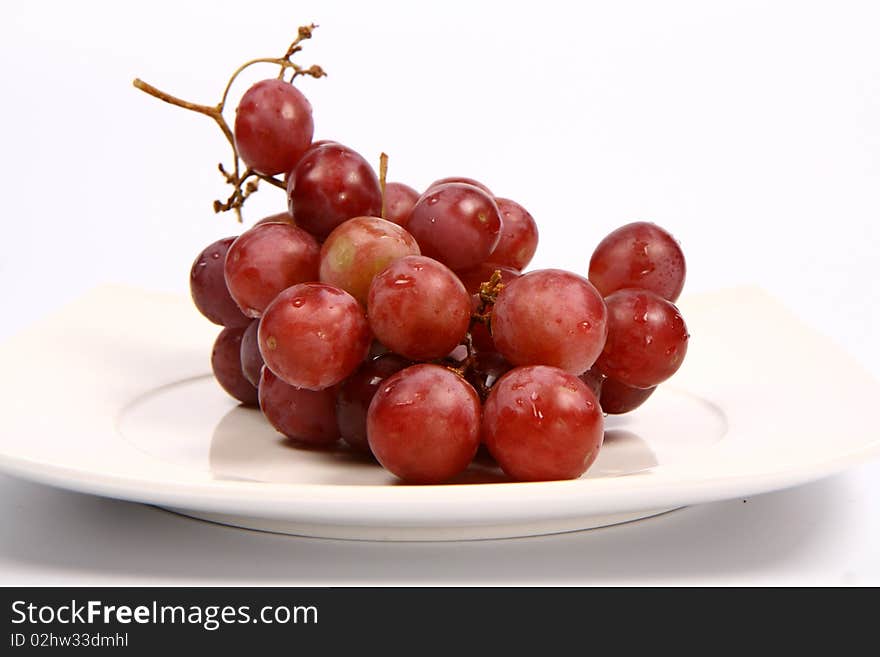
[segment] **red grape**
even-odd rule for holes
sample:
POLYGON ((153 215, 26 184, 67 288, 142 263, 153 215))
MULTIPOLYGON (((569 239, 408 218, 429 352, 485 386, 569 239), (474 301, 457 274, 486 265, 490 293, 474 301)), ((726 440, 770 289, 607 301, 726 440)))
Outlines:
POLYGON ((246 328, 242 336, 240 348, 240 355, 241 369, 244 376, 255 387, 259 385, 260 377, 264 362, 259 350, 258 335, 259 320, 254 319, 246 328))
POLYGON ((504 357, 515 365, 551 365, 575 374, 581 374, 592 366, 602 349, 606 339, 607 328, 605 304, 595 288, 584 278, 562 270, 548 269, 530 272, 509 283, 498 296, 492 312, 491 327, 495 346, 504 357))
POLYGON ((256 83, 245 92, 236 110, 234 129, 236 146, 242 159, 253 170, 266 175, 273 175, 286 172, 293 168, 308 148, 313 136, 313 122, 311 105, 302 93, 291 84, 277 79, 268 79, 256 83))
POLYGON ((361 451, 369 452, 366 424, 367 413, 371 400, 382 381, 412 364, 400 356, 389 353, 367 361, 339 387, 336 403, 336 417, 341 436, 350 446, 361 451))
POLYGON ((335 442, 339 436, 335 413, 336 388, 332 388, 315 391, 298 388, 287 384, 271 372, 268 368, 264 368, 259 384, 259 403, 263 414, 275 429, 289 438, 304 443, 314 445, 326 445, 335 442))
MULTIPOLYGON (((601 393, 603 385, 606 379, 604 375, 595 368, 592 368, 578 376, 591 390, 600 400, 601 405, 601 393)), ((603 411, 605 410, 603 406, 603 411)))
POLYGON ((261 225, 267 223, 284 223, 294 225, 296 225, 294 219, 290 214, 288 210, 283 212, 277 213, 266 217, 255 222, 254 226, 261 225))
POLYGON ((225 264, 225 280, 231 294, 244 313, 251 317, 259 317, 268 304, 284 289, 297 283, 317 280, 320 256, 320 247, 313 237, 296 226, 278 223, 256 225, 242 234, 230 247, 225 264))
POLYGON ((684 256, 680 246, 668 232, 653 223, 635 222, 621 227, 611 233, 602 240, 591 257, 589 268, 589 279, 604 297, 624 288, 636 288, 649 290, 674 303, 681 293, 684 284, 686 268, 684 256))
POLYGON ((359 216, 379 216, 381 209, 381 190, 377 176, 367 161, 359 154, 350 148, 331 142, 309 150, 292 171, 288 183, 289 208, 298 225, 322 240, 337 226, 348 219, 359 216))
POLYGON ((193 301, 199 311, 213 323, 229 327, 244 327, 250 323, 250 319, 244 315, 229 293, 224 276, 224 266, 226 255, 235 238, 229 237, 217 241, 205 248, 194 261, 190 274, 190 288, 193 301))
POLYGON ((350 375, 366 358, 372 338, 367 321, 360 306, 352 296, 340 289, 322 283, 302 283, 286 289, 266 308, 258 330, 260 350, 267 367, 287 384, 316 391, 335 385, 350 375))
POLYGON ((375 277, 369 291, 367 308, 370 325, 376 338, 394 352, 413 360, 429 360, 446 356, 464 339, 471 318, 471 300, 463 285, 454 273, 442 264, 424 256, 407 256, 396 261, 375 277))
POLYGON ((502 377, 492 389, 484 406, 482 424, 483 439, 490 452, 506 474, 517 480, 526 481, 573 479, 583 474, 596 458, 603 440, 603 417, 596 397, 586 384, 577 377, 557 368, 542 366, 517 367, 502 377))
POLYGON ((403 228, 389 221, 375 217, 357 217, 345 221, 330 234, 322 246, 320 261, 320 280, 347 291, 365 306, 370 285, 374 277, 395 260, 408 255, 418 255, 420 251, 415 239, 403 228))
POLYGON ((600 403, 603 411, 608 414, 623 414, 629 412, 642 405, 656 390, 656 386, 648 388, 639 388, 628 386, 610 378, 606 378, 602 386, 600 398, 600 403))
POLYGON ((494 196, 490 189, 485 185, 474 179, 466 177, 447 177, 436 180, 430 185, 426 191, 428 191, 445 184, 452 183, 457 183, 466 184, 477 188, 484 192, 491 197, 494 196))
POLYGON ((497 352, 488 351, 477 353, 466 372, 465 377, 483 398, 488 392, 505 373, 512 369, 512 365, 497 352))
POLYGON ((473 458, 479 445, 480 401, 474 389, 458 375, 443 367, 431 364, 420 364, 402 370, 385 380, 373 398, 367 414, 367 430, 370 448, 377 459, 385 468, 407 482, 427 484, 443 482, 464 470, 473 458))
POLYGON ((385 218, 394 223, 406 227, 410 217, 412 210, 420 195, 416 190, 409 186, 402 183, 388 182, 385 188, 385 218))
POLYGON ((246 379, 242 371, 241 365, 240 348, 242 336, 246 329, 242 327, 224 328, 215 340, 211 356, 212 370, 217 381, 226 392, 244 404, 257 405, 257 388, 246 379))
MULTIPOLYGON (((488 282, 495 271, 500 273, 502 285, 507 285, 521 275, 518 271, 508 266, 487 262, 464 272, 456 272, 467 290, 472 296, 472 309, 475 313, 481 305, 480 290, 482 283, 488 282)), ((496 350, 493 339, 486 324, 477 321, 470 329, 473 345, 477 350, 491 352, 496 350)), ((490 303, 485 307, 484 312, 490 312, 492 307, 490 303)))
POLYGON ((608 336, 603 350, 596 363, 597 369, 610 378, 626 385, 641 388, 653 387, 669 378, 678 370, 685 356, 689 337, 684 320, 675 305, 652 292, 636 289, 627 289, 616 292, 605 299, 608 311, 608 336))
POLYGON ((448 183, 429 190, 421 196, 413 208, 407 228, 418 242, 423 254, 441 261, 454 270, 465 270, 476 266, 485 261, 498 243, 502 222, 501 215, 493 198, 474 186, 461 183, 448 183))
POLYGON ((524 269, 533 257, 538 245, 538 232, 537 225, 531 214, 516 202, 502 198, 496 198, 495 200, 502 217, 502 227, 499 241, 490 257, 493 262, 509 266, 518 270, 524 269))

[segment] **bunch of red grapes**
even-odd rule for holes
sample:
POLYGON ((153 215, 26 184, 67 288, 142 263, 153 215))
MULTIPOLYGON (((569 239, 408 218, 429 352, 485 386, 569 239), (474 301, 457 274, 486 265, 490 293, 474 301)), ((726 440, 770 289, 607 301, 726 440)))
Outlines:
POLYGON ((538 246, 538 229, 531 214, 515 201, 498 197, 476 180, 460 177, 439 179, 421 193, 404 184, 381 180, 358 152, 335 141, 314 141, 310 102, 286 79, 269 79, 251 86, 236 109, 234 145, 248 169, 262 176, 285 176, 289 210, 262 220, 241 234, 212 243, 197 257, 190 273, 194 304, 209 320, 224 327, 213 346, 212 367, 219 384, 242 404, 258 406, 274 428, 298 444, 332 446, 341 439, 353 449, 372 454, 380 464, 406 482, 427 484, 447 481, 466 469, 482 445, 511 479, 524 481, 578 478, 594 462, 604 439, 604 414, 627 413, 640 405, 681 366, 690 336, 675 303, 684 285, 685 261, 679 245, 668 232, 649 222, 630 223, 605 236, 592 255, 586 276, 553 268, 524 273, 538 246))

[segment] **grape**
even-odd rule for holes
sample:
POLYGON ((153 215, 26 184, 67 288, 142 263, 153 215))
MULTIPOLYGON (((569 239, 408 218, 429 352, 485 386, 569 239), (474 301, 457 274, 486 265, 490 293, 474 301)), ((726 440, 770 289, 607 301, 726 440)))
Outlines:
POLYGON ((246 379, 242 371, 241 365, 240 348, 242 336, 246 329, 242 327, 224 328, 215 340, 211 356, 212 370, 217 381, 226 392, 244 404, 256 406, 257 402, 257 388, 246 379))
MULTIPOLYGON (((601 393, 606 377, 594 367, 578 376, 600 400, 601 405, 601 393)), ((603 411, 605 410, 603 405, 603 411)))
POLYGON ((360 451, 369 452, 366 425, 367 412, 371 401, 380 384, 391 375, 411 365, 409 361, 399 356, 389 353, 367 361, 350 377, 340 386, 336 402, 336 419, 342 438, 352 447, 360 451))
POLYGON ((491 326, 495 346, 504 357, 515 365, 551 365, 575 374, 581 374, 591 367, 601 352, 606 339, 607 327, 607 315, 605 305, 600 295, 586 279, 569 272, 553 269, 532 271, 509 283, 499 294, 492 311, 491 326))
POLYGON ((602 386, 600 399, 600 403, 603 411, 608 414, 623 414, 629 412, 642 405, 656 390, 656 386, 648 388, 639 388, 628 386, 610 378, 606 378, 602 386))
MULTIPOLYGON (((472 296, 472 309, 475 313, 481 305, 480 290, 482 283, 488 282, 496 270, 500 273, 502 285, 507 285, 521 275, 518 271, 508 266, 489 262, 480 264, 475 268, 457 274, 467 290, 472 296)), ((496 350, 493 339, 486 324, 476 321, 470 329, 473 345, 477 350, 491 352, 496 350)), ((491 312, 492 304, 487 304, 483 312, 491 312)))
POLYGON ((259 403, 263 414, 275 429, 289 438, 302 443, 313 445, 326 445, 336 442, 339 436, 335 413, 336 389, 332 387, 317 391, 302 389, 287 384, 272 373, 268 368, 264 368, 259 384, 259 403))
POLYGON ((442 264, 424 256, 407 256, 396 261, 375 277, 369 291, 367 308, 370 325, 376 338, 394 352, 413 360, 429 360, 446 356, 464 339, 471 318, 471 300, 463 285, 453 272, 442 264))
POLYGON ((277 79, 259 81, 246 91, 237 107, 234 127, 235 141, 239 154, 248 167, 261 174, 272 175, 286 172, 293 168, 308 148, 313 136, 313 122, 311 105, 302 93, 291 84, 277 79))
POLYGON ((277 213, 266 217, 255 222, 254 226, 270 223, 284 223, 292 225, 296 225, 294 219, 290 214, 288 210, 283 212, 277 213))
POLYGON ((653 223, 635 222, 621 227, 611 233, 602 240, 591 257, 589 268, 589 279, 604 297, 624 288, 636 288, 649 290, 672 302, 676 301, 683 288, 686 269, 684 255, 678 243, 668 232, 653 223))
POLYGON ((484 192, 491 197, 495 196, 488 187, 474 179, 466 177, 448 177, 436 180, 429 186, 426 192, 443 185, 450 183, 459 183, 469 185, 477 188, 484 192))
POLYGON ((513 367, 500 353, 489 351, 477 353, 466 372, 465 378, 477 391, 481 397, 485 397, 498 380, 513 367))
POLYGON ((608 337, 603 350, 596 363, 596 367, 605 375, 626 385, 641 388, 653 387, 671 377, 679 368, 687 352, 688 333, 684 320, 674 304, 647 290, 627 289, 616 292, 605 299, 608 312, 608 337))
POLYGON ((586 384, 577 377, 555 367, 529 366, 515 368, 502 377, 491 390, 483 409, 482 430, 483 439, 491 454, 507 475, 522 481, 573 479, 583 474, 596 459, 603 440, 603 416, 596 397, 586 384))
POLYGON ((431 364, 420 364, 401 370, 384 381, 373 398, 367 413, 367 430, 370 448, 377 459, 386 469, 407 482, 425 484, 440 483, 463 471, 474 457, 480 440, 480 401, 474 389, 460 377, 446 368, 431 364))
POLYGON ((241 369, 244 376, 255 387, 259 385, 261 371, 264 364, 262 356, 259 351, 258 332, 259 320, 252 320, 243 333, 240 346, 240 355, 241 369))
POLYGON ((286 383, 297 387, 318 390, 338 384, 351 374, 366 358, 372 338, 363 310, 352 296, 340 289, 322 283, 302 283, 284 290, 266 309, 260 324, 258 333, 260 350, 267 367, 286 383))
POLYGON ((378 216, 381 212, 381 190, 377 176, 367 161, 355 151, 342 145, 331 142, 309 150, 291 173, 287 186, 290 212, 296 219, 297 224, 320 239, 324 238, 337 226, 348 219, 359 216, 378 216))
POLYGON ((385 188, 385 218, 390 221, 401 226, 406 227, 408 222, 413 208, 420 195, 415 189, 402 183, 388 182, 385 188))
POLYGON ((229 293, 224 276, 224 266, 226 255, 235 238, 230 236, 212 243, 201 252, 193 263, 190 274, 190 288, 193 301, 199 311, 213 323, 229 327, 244 327, 250 323, 250 319, 244 315, 229 293))
POLYGON ((407 228, 418 242, 423 254, 438 260, 454 270, 465 270, 476 266, 485 261, 498 243, 502 222, 501 216, 493 198, 478 188, 462 183, 448 183, 429 190, 419 199, 413 208, 407 228))
POLYGON ((259 317, 268 304, 284 289, 297 283, 317 280, 320 256, 320 247, 312 236, 296 226, 277 223, 270 223, 256 226, 244 232, 230 247, 225 264, 225 280, 231 294, 244 313, 250 317, 259 317))
POLYGON ((508 199, 496 198, 495 200, 502 217, 502 227, 499 241, 490 257, 493 262, 509 266, 518 270, 524 269, 533 257, 538 245, 538 231, 536 222, 530 213, 517 203, 508 199))
POLYGON ((404 229, 389 221, 375 217, 356 217, 343 223, 332 232, 322 246, 320 260, 320 281, 336 286, 351 293, 364 307, 371 282, 376 275, 394 261, 408 255, 418 255, 420 251, 415 239, 404 229))

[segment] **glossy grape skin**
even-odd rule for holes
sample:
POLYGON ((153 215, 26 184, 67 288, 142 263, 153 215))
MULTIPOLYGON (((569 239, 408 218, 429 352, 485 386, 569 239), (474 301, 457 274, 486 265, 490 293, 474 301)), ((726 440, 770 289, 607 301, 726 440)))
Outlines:
POLYGON ((266 309, 258 330, 260 351, 268 368, 285 382, 296 387, 317 390, 336 385, 352 374, 366 358, 372 339, 368 323, 359 304, 351 295, 335 287, 319 283, 302 283, 284 290, 266 309))
POLYGON ((586 384, 577 377, 554 367, 531 366, 515 368, 503 376, 493 387, 483 408, 482 437, 491 454, 508 476, 521 481, 535 481, 573 479, 582 475, 596 459, 603 440, 604 422, 598 400, 586 384))
POLYGON ((321 248, 319 274, 320 281, 340 288, 350 293, 365 307, 370 285, 374 277, 394 261, 404 256, 421 254, 417 242, 405 229, 389 221, 375 217, 356 217, 341 224, 328 236, 321 248))
POLYGON ((234 127, 235 143, 242 160, 253 170, 266 175, 273 175, 289 171, 296 165, 311 143, 314 128, 311 105, 302 93, 292 85, 282 80, 268 79, 256 83, 245 92, 237 108, 234 127))
POLYGON ((279 432, 291 439, 304 444, 315 445, 329 445, 336 442, 339 437, 335 413, 336 389, 332 387, 317 391, 302 389, 286 384, 268 369, 264 367, 259 384, 259 404, 264 415, 272 426, 279 432))
POLYGON ((424 255, 437 259, 456 271, 472 268, 487 260, 499 240, 502 222, 500 213, 494 199, 478 188, 462 183, 448 183, 429 190, 419 198, 412 211, 407 228, 416 239, 424 255))
POLYGON ((217 337, 214 343, 211 356, 211 363, 214 376, 222 388, 230 395, 245 405, 257 406, 257 388, 246 379, 241 368, 240 348, 242 336, 246 330, 243 326, 235 328, 224 328, 217 337))
POLYGON ((408 223, 412 210, 420 195, 416 190, 409 186, 402 183, 392 182, 387 182, 385 189, 385 201, 384 218, 405 228, 408 223))
POLYGON ((258 335, 259 320, 255 319, 246 327, 241 339, 240 352, 241 369, 244 376, 255 387, 259 385, 260 377, 264 362, 259 350, 258 335))
POLYGON ((320 256, 320 247, 313 237, 296 226, 278 223, 269 223, 255 226, 242 234, 230 247, 225 264, 225 280, 230 293, 244 313, 250 317, 259 317, 267 306, 281 291, 294 284, 318 280, 320 256))
POLYGON ((605 378, 601 389, 600 402, 603 411, 607 414, 623 414, 631 411, 642 405, 656 390, 656 386, 648 388, 637 388, 623 384, 613 379, 605 378))
POLYGON ((283 212, 277 213, 263 218, 254 223, 254 226, 270 223, 281 223, 293 225, 296 225, 294 218, 290 214, 288 210, 283 212))
POLYGON ((463 340, 468 329, 471 313, 471 299, 458 277, 449 269, 435 260, 422 256, 407 256, 394 262, 374 278, 368 294, 367 313, 373 333, 378 340, 392 351, 412 360, 429 360, 446 356, 463 340))
MULTIPOLYGON (((496 270, 500 273, 502 285, 506 285, 521 276, 520 272, 510 267, 492 262, 485 262, 474 268, 457 274, 472 298, 472 309, 475 313, 481 305, 480 290, 482 283, 488 282, 496 270)), ((491 352, 496 350, 493 339, 486 324, 481 322, 475 322, 471 328, 471 334, 473 345, 477 350, 491 352)), ((483 312, 491 312, 492 305, 488 304, 483 312)))
POLYGON ((350 148, 331 142, 309 150, 292 171, 287 186, 290 212, 296 219, 297 224, 320 239, 325 238, 333 229, 350 218, 361 216, 379 216, 381 212, 381 190, 377 176, 368 162, 359 154, 350 148))
POLYGON ((655 224, 647 222, 634 222, 618 228, 603 239, 596 248, 591 258, 589 268, 589 279, 604 297, 624 288, 636 288, 649 290, 672 302, 677 300, 683 288, 686 272, 686 266, 682 249, 672 235, 655 224))
POLYGON ((428 191, 443 185, 451 183, 459 183, 469 185, 477 188, 484 192, 491 197, 495 196, 488 187, 475 179, 467 177, 447 177, 436 180, 430 184, 426 191, 428 191))
POLYGON ((492 312, 491 325, 495 348, 514 365, 548 365, 558 367, 575 375, 583 373, 592 366, 603 349, 607 332, 607 314, 603 299, 587 280, 570 272, 554 269, 532 271, 510 282, 498 296, 492 312))
POLYGON ((689 335, 684 320, 675 305, 652 292, 636 289, 629 289, 616 292, 605 299, 608 312, 608 336, 602 353, 596 363, 597 369, 610 378, 629 386, 640 388, 647 388, 655 386, 672 376, 683 362, 687 349, 689 335))
POLYGON ((341 436, 352 448, 365 452, 370 452, 367 437, 367 412, 372 399, 382 382, 390 376, 412 364, 411 362, 397 355, 389 353, 367 361, 339 387, 336 402, 336 418, 341 436))
POLYGON ((199 254, 193 263, 190 274, 190 288, 193 301, 197 308, 207 319, 216 324, 229 327, 246 327, 251 319, 244 315, 230 294, 225 281, 224 270, 225 257, 236 237, 228 237, 210 244, 199 254))
POLYGON ((463 471, 474 457, 480 441, 480 401, 474 389, 458 375, 443 367, 431 364, 420 364, 401 370, 384 381, 373 398, 367 413, 367 430, 370 449, 379 462, 392 473, 409 483, 428 484, 441 483, 463 471))
POLYGON ((508 266, 520 271, 524 269, 532 259, 537 249, 539 236, 536 222, 530 213, 518 203, 505 198, 496 198, 495 200, 502 217, 502 228, 499 241, 497 245, 490 256, 492 262, 508 266))

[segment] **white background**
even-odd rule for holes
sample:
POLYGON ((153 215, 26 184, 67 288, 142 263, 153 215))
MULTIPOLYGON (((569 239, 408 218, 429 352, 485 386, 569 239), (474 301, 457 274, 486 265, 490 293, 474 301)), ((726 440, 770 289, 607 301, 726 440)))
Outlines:
MULTIPOLYGON (((315 108, 316 137, 342 141, 376 162, 381 151, 391 154, 390 177, 420 188, 448 174, 473 176, 528 207, 540 225, 541 243, 533 267, 560 266, 584 273, 593 247, 611 228, 634 219, 650 219, 668 228, 683 243, 689 266, 686 293, 742 283, 761 284, 880 377, 878 257, 880 253, 880 9, 872 2, 729 2, 482 3, 473 1, 423 4, 413 2, 13 3, 0 21, 3 245, 0 249, 1 339, 99 284, 113 281, 186 294, 190 261, 206 243, 239 230, 231 215, 213 216, 211 200, 228 195, 215 165, 228 159, 228 146, 211 120, 152 100, 130 86, 135 75, 194 102, 215 103, 230 72, 246 58, 281 55, 300 23, 321 24, 298 61, 323 65, 330 77, 300 84, 315 108)), ((627 526, 557 537, 454 545, 377 545, 285 538, 214 527, 129 504, 70 494, 2 478, 0 486, 0 583, 214 582, 297 583, 421 582, 574 583, 880 583, 880 465, 870 464, 823 482, 769 495, 694 508, 627 526)), ((248 222, 285 207, 283 193, 267 187, 249 202, 248 222)), ((790 375, 823 384, 823 353, 790 375)), ((245 81, 275 74, 266 68, 245 81)))

